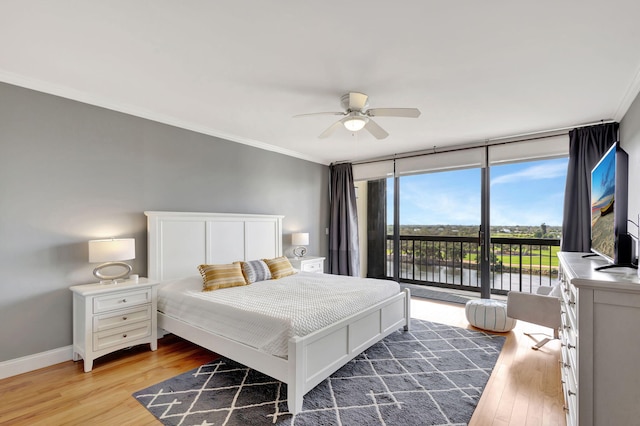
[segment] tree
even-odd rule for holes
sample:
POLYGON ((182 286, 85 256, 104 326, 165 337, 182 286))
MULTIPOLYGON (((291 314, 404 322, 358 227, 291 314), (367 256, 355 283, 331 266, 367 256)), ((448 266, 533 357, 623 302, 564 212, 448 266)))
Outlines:
POLYGON ((541 231, 542 235, 543 236, 547 234, 547 227, 546 223, 543 222, 540 226, 541 231))

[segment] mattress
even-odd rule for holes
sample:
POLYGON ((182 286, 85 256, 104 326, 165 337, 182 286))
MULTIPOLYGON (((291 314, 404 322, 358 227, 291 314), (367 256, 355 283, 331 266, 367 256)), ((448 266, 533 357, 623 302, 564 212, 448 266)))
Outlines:
POLYGON ((287 358, 288 340, 294 336, 305 336, 386 299, 400 292, 399 284, 392 281, 303 272, 299 272, 293 275, 276 280, 259 281, 249 285, 206 292, 202 292, 202 279, 199 275, 160 284, 158 290, 158 311, 187 323, 279 357, 287 358))

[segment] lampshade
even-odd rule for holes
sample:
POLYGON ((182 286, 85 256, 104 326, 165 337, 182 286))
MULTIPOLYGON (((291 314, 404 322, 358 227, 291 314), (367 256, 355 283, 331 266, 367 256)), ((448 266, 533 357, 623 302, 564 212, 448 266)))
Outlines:
POLYGON ((309 233, 292 233, 292 245, 297 246, 292 250, 296 258, 300 258, 305 256, 307 250, 304 246, 309 245, 309 233))
POLYGON ((135 239, 131 238, 126 238, 122 239, 114 239, 92 240, 89 241, 89 262, 94 263, 129 260, 135 259, 135 239))
POLYGON ((357 116, 353 116, 343 121, 343 126, 344 124, 345 128, 351 131, 355 132, 360 130, 366 125, 367 119, 364 117, 357 116))
POLYGON ((293 233, 292 236, 292 245, 299 246, 304 246, 309 245, 309 233, 293 233))
POLYGON ((131 265, 121 261, 135 259, 135 239, 131 238, 115 239, 93 240, 89 240, 89 263, 103 263, 94 269, 93 274, 99 279, 101 283, 117 283, 118 279, 127 277, 132 270, 131 265), (107 275, 102 271, 114 267, 122 268, 122 273, 107 275))

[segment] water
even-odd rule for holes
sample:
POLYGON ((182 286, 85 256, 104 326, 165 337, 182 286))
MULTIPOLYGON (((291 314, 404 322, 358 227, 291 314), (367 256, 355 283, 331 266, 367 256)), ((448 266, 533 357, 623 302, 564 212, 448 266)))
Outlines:
MULTIPOLYGON (((476 290, 480 288, 480 272, 474 269, 446 266, 431 266, 416 268, 415 274, 411 265, 401 264, 400 279, 411 279, 419 281, 426 281, 460 286, 476 290)), ((498 273, 490 272, 491 289, 509 291, 521 291, 534 294, 539 286, 554 286, 559 282, 557 277, 551 277, 548 275, 532 275, 523 273, 521 277, 519 273, 498 273)), ((388 275, 392 276, 393 266, 390 262, 388 265, 388 275)))

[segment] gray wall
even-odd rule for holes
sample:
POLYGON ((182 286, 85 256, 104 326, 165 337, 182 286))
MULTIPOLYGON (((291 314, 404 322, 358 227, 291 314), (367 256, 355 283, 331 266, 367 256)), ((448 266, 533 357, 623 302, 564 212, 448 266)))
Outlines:
MULTIPOLYGON (((620 139, 621 145, 629 155, 629 195, 628 218, 636 222, 640 213, 640 94, 636 98, 622 120, 620 126, 620 139)), ((638 229, 634 225, 628 224, 628 232, 633 233, 637 236, 638 229)))
POLYGON ((136 258, 133 264, 134 273, 146 276, 146 210, 281 214, 285 216, 283 228, 285 255, 290 249, 290 232, 310 232, 309 254, 326 255, 328 216, 328 167, 73 101, 0 83, 0 303, 0 362, 70 345, 72 341, 71 285, 94 282, 93 265, 88 263, 88 239, 109 237, 136 237, 136 258))

